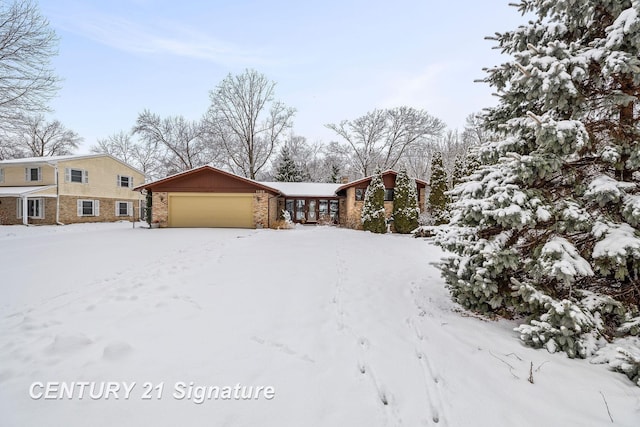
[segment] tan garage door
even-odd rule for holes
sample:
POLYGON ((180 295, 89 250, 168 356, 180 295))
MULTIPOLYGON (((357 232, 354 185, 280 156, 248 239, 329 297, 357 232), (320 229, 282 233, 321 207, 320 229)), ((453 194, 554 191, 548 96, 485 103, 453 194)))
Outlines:
POLYGON ((222 194, 200 193, 169 193, 169 210, 168 221, 170 227, 215 227, 254 228, 253 215, 253 194, 222 194))

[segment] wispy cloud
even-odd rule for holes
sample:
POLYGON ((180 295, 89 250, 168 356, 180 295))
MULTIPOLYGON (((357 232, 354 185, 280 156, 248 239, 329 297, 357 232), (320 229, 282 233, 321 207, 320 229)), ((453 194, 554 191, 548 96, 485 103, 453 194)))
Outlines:
POLYGON ((83 36, 102 44, 123 51, 140 54, 169 55, 192 58, 228 65, 262 65, 274 62, 261 52, 253 51, 219 39, 209 34, 192 29, 175 22, 162 21, 151 24, 143 24, 122 17, 96 12, 85 12, 67 16, 57 16, 56 22, 63 30, 83 36))
POLYGON ((428 65, 422 70, 416 73, 407 73, 401 72, 394 75, 387 81, 389 94, 383 102, 384 106, 413 105, 432 103, 435 97, 439 97, 443 91, 443 80, 453 65, 445 62, 441 62, 428 65))

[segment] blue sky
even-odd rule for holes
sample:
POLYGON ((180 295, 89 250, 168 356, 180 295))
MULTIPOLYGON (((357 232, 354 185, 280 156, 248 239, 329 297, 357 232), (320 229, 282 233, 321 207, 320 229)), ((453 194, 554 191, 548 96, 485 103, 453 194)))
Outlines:
POLYGON ((247 68, 254 68, 276 82, 276 97, 297 110, 293 130, 311 141, 338 139, 324 125, 358 117, 373 109, 406 105, 425 110, 445 121, 450 128, 462 128, 466 115, 496 103, 489 86, 472 81, 483 76, 482 68, 499 64, 503 60, 483 36, 514 28, 524 20, 506 0, 399 0, 394 2, 373 0, 325 0, 321 2, 278 0, 193 1, 121 0, 102 1, 40 0, 39 6, 60 38, 59 55, 53 60, 56 71, 63 79, 62 88, 53 102, 54 116, 85 138, 83 153, 99 139, 132 127, 139 113, 145 108, 162 116, 182 115, 190 119, 199 119, 209 107, 209 92, 230 73, 239 74, 247 68))

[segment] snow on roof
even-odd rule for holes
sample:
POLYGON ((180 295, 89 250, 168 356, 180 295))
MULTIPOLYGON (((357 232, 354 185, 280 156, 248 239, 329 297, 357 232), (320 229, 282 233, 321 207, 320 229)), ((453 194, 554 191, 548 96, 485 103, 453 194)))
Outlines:
POLYGON ((69 160, 74 159, 79 159, 100 156, 105 154, 90 154, 88 155, 67 155, 55 156, 37 157, 15 158, 17 159, 0 160, 0 164, 12 164, 35 163, 55 163, 59 161, 69 160))
POLYGON ((15 158, 17 159, 0 160, 0 165, 12 165, 35 164, 55 164, 61 161, 81 159, 86 159, 102 157, 108 157, 144 175, 144 172, 116 157, 106 153, 97 153, 95 154, 85 154, 67 155, 53 156, 35 157, 15 158))
POLYGON ((336 191, 342 184, 330 183, 315 183, 293 182, 260 182, 261 184, 275 189, 287 196, 297 196, 320 197, 336 197, 336 191))
POLYGON ((0 197, 17 197, 23 195, 25 195, 55 187, 55 185, 46 185, 42 186, 30 186, 8 187, 0 187, 0 197))

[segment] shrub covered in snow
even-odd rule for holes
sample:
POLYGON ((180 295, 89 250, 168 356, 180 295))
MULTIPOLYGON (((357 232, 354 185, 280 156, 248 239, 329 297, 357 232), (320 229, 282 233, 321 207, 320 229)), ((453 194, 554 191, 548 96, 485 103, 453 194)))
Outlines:
POLYGON ((410 233, 418 227, 418 219, 420 212, 418 205, 418 200, 415 180, 409 178, 406 169, 402 168, 396 177, 394 194, 393 218, 395 231, 399 233, 406 234, 410 233))
POLYGON ((387 229, 384 205, 384 195, 385 189, 382 177, 381 171, 377 170, 374 174, 369 185, 366 190, 364 200, 363 207, 361 213, 361 219, 364 230, 376 233, 386 233, 387 229))
POLYGON ((640 132, 637 120, 640 66, 640 0, 605 1, 532 0, 519 3, 519 11, 539 17, 515 30, 495 35, 499 49, 513 57, 509 63, 488 70, 486 81, 500 93, 501 103, 486 114, 487 129, 504 134, 501 141, 485 143, 479 150, 482 164, 469 179, 453 188, 451 231, 437 238, 439 243, 453 254, 442 263, 442 271, 454 299, 469 309, 509 316, 526 316, 527 322, 518 328, 524 343, 553 351, 562 350, 572 357, 589 357, 615 339, 627 346, 608 362, 635 379, 638 373, 637 340, 620 338, 638 334, 637 319, 640 302, 640 179, 640 132))

